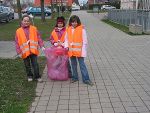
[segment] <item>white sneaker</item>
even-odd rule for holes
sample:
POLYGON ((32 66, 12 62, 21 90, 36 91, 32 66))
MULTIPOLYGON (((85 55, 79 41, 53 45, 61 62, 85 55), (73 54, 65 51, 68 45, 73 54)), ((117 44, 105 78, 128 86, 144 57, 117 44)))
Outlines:
POLYGON ((37 81, 39 82, 43 82, 42 78, 38 78, 37 81))
POLYGON ((28 82, 30 82, 34 80, 32 78, 28 78, 28 82))

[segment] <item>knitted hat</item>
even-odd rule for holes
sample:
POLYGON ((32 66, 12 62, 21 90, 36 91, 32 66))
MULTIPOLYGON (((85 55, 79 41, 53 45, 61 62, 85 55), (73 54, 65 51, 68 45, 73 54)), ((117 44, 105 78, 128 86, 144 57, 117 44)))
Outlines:
POLYGON ((63 26, 65 26, 65 19, 62 15, 61 17, 57 17, 57 20, 56 27, 58 23, 61 22, 63 23, 63 26))
POLYGON ((58 20, 57 18, 57 23, 60 22, 64 23, 64 19, 59 18, 58 20))

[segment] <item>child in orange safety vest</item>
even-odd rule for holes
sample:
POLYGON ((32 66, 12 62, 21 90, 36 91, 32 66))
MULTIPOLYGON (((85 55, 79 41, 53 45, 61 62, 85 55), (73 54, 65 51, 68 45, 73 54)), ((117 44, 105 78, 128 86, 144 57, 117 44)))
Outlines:
MULTIPOLYGON (((62 15, 61 17, 57 17, 55 28, 53 30, 50 37, 50 41, 52 45, 56 47, 60 47, 64 48, 64 43, 65 39, 64 39, 66 34, 65 19, 62 15)), ((71 69, 71 67, 69 61, 68 62, 68 71, 69 73, 68 74, 71 79, 72 74, 71 69)))
POLYGON ((40 34, 38 32, 37 28, 35 26, 31 25, 31 20, 30 16, 26 15, 25 14, 22 18, 21 25, 21 27, 16 30, 16 35, 15 39, 16 51, 18 55, 20 55, 24 62, 24 64, 25 66, 28 79, 29 82, 33 80, 34 79, 40 82, 42 82, 42 81, 39 71, 39 66, 37 61, 37 57, 39 54, 39 45, 44 51, 45 47, 44 49, 44 44, 41 38, 40 39, 40 34), (33 67, 34 74, 33 76, 32 69, 33 67), (32 64, 32 68, 31 66, 32 64))
POLYGON ((75 82, 77 82, 79 79, 78 78, 77 65, 77 61, 78 61, 80 68, 82 76, 82 79, 83 83, 87 84, 88 85, 93 85, 93 84, 90 79, 89 76, 86 66, 84 62, 84 59, 86 56, 87 49, 86 51, 87 45, 87 37, 86 32, 83 25, 82 25, 80 20, 78 16, 74 15, 73 14, 70 18, 69 23, 69 25, 67 29, 67 33, 65 37, 65 48, 68 48, 69 51, 68 52, 71 62, 72 72, 73 72, 72 75, 72 83, 75 82))

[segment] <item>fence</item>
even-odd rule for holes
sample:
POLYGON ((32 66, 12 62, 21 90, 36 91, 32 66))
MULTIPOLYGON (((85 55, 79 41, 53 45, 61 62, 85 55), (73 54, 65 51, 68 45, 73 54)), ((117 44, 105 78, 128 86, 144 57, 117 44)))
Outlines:
POLYGON ((129 26, 130 24, 141 25, 142 27, 143 32, 150 32, 150 11, 146 10, 121 10, 118 9, 114 10, 110 10, 108 13, 108 19, 115 22, 122 24, 126 26, 129 26))

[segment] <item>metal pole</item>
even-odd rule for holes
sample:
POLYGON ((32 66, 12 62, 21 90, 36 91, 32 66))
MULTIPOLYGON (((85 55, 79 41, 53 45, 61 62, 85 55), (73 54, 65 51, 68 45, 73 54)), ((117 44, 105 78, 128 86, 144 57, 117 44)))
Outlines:
POLYGON ((136 11, 138 8, 138 0, 136 0, 136 11))

